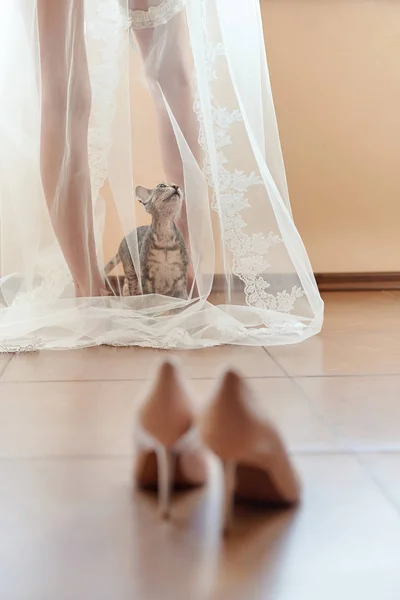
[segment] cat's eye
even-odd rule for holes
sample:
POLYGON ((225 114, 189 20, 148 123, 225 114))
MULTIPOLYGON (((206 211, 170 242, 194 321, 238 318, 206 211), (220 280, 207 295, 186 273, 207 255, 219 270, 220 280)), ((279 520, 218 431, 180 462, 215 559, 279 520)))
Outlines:
POLYGON ((157 187, 158 188, 164 188, 168 187, 163 183, 160 183, 157 187))

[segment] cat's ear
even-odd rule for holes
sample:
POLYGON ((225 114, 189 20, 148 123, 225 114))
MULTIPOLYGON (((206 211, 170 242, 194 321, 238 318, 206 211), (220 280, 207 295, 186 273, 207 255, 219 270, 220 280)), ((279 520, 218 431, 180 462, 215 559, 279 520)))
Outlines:
POLYGON ((135 192, 138 199, 143 205, 146 205, 150 198, 153 190, 145 188, 146 187, 141 186, 137 186, 135 192))

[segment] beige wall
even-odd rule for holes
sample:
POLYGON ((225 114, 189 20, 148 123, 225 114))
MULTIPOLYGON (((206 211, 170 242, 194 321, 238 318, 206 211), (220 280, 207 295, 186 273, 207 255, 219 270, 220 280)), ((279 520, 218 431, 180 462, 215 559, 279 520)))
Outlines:
MULTIPOLYGON (((295 220, 309 252, 314 269, 319 272, 370 271, 400 271, 400 2, 391 0, 261 0, 269 64, 295 220)), ((132 92, 133 103, 141 104, 140 119, 134 119, 135 140, 151 135, 156 140, 155 117, 150 99, 146 104, 147 110, 143 112, 143 87, 135 82, 132 92)), ((113 253, 121 238, 119 222, 108 202, 105 253, 107 257, 113 253)), ((155 153, 151 172, 140 173, 140 180, 150 182, 159 178, 161 171, 160 157, 155 153)), ((134 150, 134 165, 142 164, 139 147, 134 150)))
POLYGON ((321 272, 400 270, 400 2, 391 0, 262 0, 264 26, 270 70, 295 219, 307 247, 315 270, 321 272))

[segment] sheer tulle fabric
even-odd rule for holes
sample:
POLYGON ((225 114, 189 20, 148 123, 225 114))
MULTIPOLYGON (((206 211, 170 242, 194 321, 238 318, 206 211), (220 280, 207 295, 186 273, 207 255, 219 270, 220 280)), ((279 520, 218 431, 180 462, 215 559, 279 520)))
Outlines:
MULTIPOLYGON (((84 31, 90 88, 80 92, 82 61, 77 60, 80 20, 75 3, 66 3, 63 63, 66 67, 60 99, 66 118, 56 114, 58 135, 48 122, 51 138, 46 139, 46 123, 52 114, 47 101, 46 82, 52 94, 52 80, 44 70, 46 45, 39 43, 41 32, 40 10, 35 0, 17 0, 3 4, 0 25, 0 167, 0 350, 5 352, 83 347, 102 344, 178 348, 197 348, 220 344, 268 345, 299 342, 321 330, 323 307, 307 256, 292 218, 265 54, 258 0, 162 0, 135 0, 85 0, 84 31), (136 184, 152 187, 164 179, 183 186, 187 208, 181 224, 190 247, 195 282, 186 301, 156 295, 131 297, 121 296, 121 271, 112 272, 106 285, 114 294, 103 296, 104 265, 115 253, 123 236, 147 221, 133 195, 136 184), (84 138, 87 106, 88 140, 84 138), (74 151, 81 143, 82 153, 74 151)), ((130 249, 137 272, 141 273, 137 243, 130 249)))

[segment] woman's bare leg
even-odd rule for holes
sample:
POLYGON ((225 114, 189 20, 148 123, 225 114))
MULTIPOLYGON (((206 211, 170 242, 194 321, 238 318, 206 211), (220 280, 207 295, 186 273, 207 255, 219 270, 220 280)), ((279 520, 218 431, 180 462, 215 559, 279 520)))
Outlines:
MULTIPOLYGON (((168 26, 168 32, 162 38, 162 53, 157 56, 158 48, 154 36, 160 34, 154 29, 141 29, 134 32, 144 62, 152 93, 154 97, 157 112, 159 135, 163 162, 166 175, 168 180, 177 184, 184 188, 184 178, 182 161, 172 125, 159 91, 161 89, 178 124, 195 158, 200 162, 201 158, 201 150, 198 142, 199 132, 199 124, 193 109, 194 102, 192 72, 187 34, 187 27, 184 13, 175 16, 168 26)), ((189 247, 189 238, 186 207, 184 208, 179 226, 189 247)), ((130 0, 130 9, 135 10, 146 10, 150 7, 148 0, 130 0)), ((193 279, 193 267, 188 278, 193 279)))
POLYGON ((105 285, 97 261, 94 236, 91 193, 87 143, 88 127, 91 104, 91 93, 84 35, 84 0, 38 0, 38 13, 42 93, 41 147, 41 172, 44 192, 55 232, 73 277, 77 296, 98 296, 104 291, 105 285))

